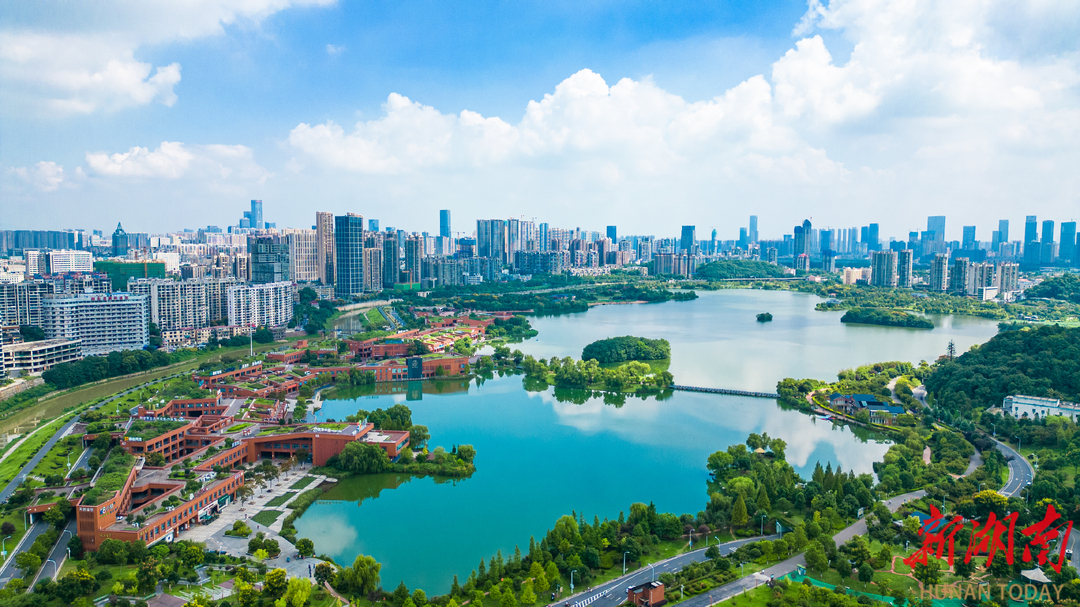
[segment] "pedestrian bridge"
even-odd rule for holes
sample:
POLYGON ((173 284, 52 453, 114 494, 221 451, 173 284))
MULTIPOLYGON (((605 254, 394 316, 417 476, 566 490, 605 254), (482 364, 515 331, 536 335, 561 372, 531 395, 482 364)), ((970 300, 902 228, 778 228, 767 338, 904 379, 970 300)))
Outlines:
POLYGON ((773 399, 781 398, 778 394, 769 392, 761 392, 749 391, 721 388, 712 388, 692 386, 672 385, 670 389, 683 391, 700 392, 764 398, 773 399))

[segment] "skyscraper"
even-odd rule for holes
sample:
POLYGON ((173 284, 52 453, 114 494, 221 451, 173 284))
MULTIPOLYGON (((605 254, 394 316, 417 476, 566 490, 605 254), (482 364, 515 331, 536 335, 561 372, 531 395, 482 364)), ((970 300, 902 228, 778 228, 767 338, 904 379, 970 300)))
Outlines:
POLYGON ((617 233, 617 226, 607 226, 606 230, 606 234, 607 238, 611 240, 614 244, 618 242, 617 233))
POLYGON ((252 228, 261 229, 266 229, 263 213, 263 202, 260 200, 251 200, 251 216, 252 228))
POLYGON ((384 288, 391 288, 400 280, 400 261, 396 237, 394 234, 386 233, 382 242, 382 261, 383 265, 382 276, 382 280, 384 288))
POLYGON ((290 269, 291 278, 293 282, 314 282, 319 281, 319 261, 318 252, 317 231, 305 229, 281 229, 289 245, 290 269))
POLYGON ((1057 246, 1053 239, 1054 233, 1054 226, 1055 222, 1052 220, 1044 220, 1042 226, 1041 254, 1040 257, 1042 264, 1053 264, 1057 256, 1057 246))
POLYGON ((748 235, 751 242, 758 242, 758 217, 755 215, 751 215, 749 218, 749 230, 748 235))
POLYGON ((451 238, 451 214, 450 210, 440 210, 440 236, 444 238, 451 238))
POLYGON ((901 288, 912 288, 913 284, 913 273, 912 269, 913 263, 913 251, 909 249, 905 249, 898 252, 897 257, 897 286, 901 288))
POLYGON ((976 226, 963 226, 963 236, 961 248, 964 250, 974 250, 975 248, 976 226))
POLYGON ((923 254, 941 254, 945 253, 945 240, 946 220, 946 216, 929 216, 927 222, 927 232, 932 233, 932 237, 928 242, 924 242, 924 247, 923 254))
POLYGON ((420 283, 422 273, 421 261, 423 257, 423 238, 416 236, 410 236, 405 241, 404 282, 413 283, 420 283))
POLYGON ((122 256, 126 256, 128 251, 128 240, 126 234, 119 221, 117 227, 112 236, 112 255, 120 257, 122 256))
POLYGON ((1071 263, 1075 264, 1077 244, 1076 233, 1076 221, 1062 222, 1060 226, 1060 241, 1058 258, 1066 265, 1071 263))
POLYGON ((347 300, 364 292, 363 267, 364 229, 363 216, 356 214, 350 213, 344 216, 335 216, 334 243, 336 267, 335 294, 337 298, 347 300))
POLYGON ((896 287, 898 283, 898 263, 897 252, 893 251, 872 251, 871 267, 872 271, 871 278, 871 284, 875 286, 890 287, 896 287))
POLYGON ((379 219, 369 219, 369 231, 375 232, 379 232, 379 219))
POLYGON ((868 227, 868 247, 870 251, 881 250, 879 230, 879 224, 875 223, 871 223, 868 227))
POLYGON ((929 290, 933 292, 943 292, 947 289, 949 276, 948 257, 943 254, 936 254, 932 260, 929 278, 929 290))
POLYGON ((999 220, 999 228, 998 230, 1001 242, 1009 242, 1009 220, 999 220))
POLYGON ((680 247, 686 254, 695 254, 696 244, 696 227, 692 225, 684 225, 681 232, 680 247))
POLYGON ((331 212, 316 212, 316 229, 318 276, 320 282, 325 285, 333 284, 336 277, 336 264, 334 244, 334 218, 331 212))
POLYGON ((1038 231, 1037 216, 1026 216, 1025 227, 1025 234, 1024 243, 1025 247, 1029 243, 1038 241, 1038 231))
POLYGON ((508 246, 507 237, 507 221, 499 219, 477 221, 477 256, 495 259, 501 264, 506 264, 508 246))
POLYGON ((289 282, 293 281, 288 239, 284 236, 270 234, 266 235, 252 235, 248 237, 249 269, 252 283, 259 284, 264 284, 280 282, 289 282))

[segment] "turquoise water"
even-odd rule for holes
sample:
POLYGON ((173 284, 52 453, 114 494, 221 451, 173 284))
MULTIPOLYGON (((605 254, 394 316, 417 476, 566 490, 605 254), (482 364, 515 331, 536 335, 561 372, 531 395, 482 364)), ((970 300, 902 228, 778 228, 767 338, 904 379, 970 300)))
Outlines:
MULTIPOLYGON (((370 410, 403 401, 413 409, 413 422, 429 426, 433 445, 473 444, 477 449, 477 472, 469 479, 454 481, 381 475, 345 480, 297 521, 299 536, 314 539, 317 552, 328 554, 341 564, 350 564, 358 553, 372 555, 382 563, 382 587, 393 588, 403 579, 410 588, 423 587, 429 594, 446 592, 455 573, 463 580, 479 561, 501 549, 506 556, 517 545, 527 550, 530 535, 539 538, 564 513, 615 518, 633 502, 654 502, 660 511, 695 514, 706 505, 706 456, 757 432, 786 440, 788 461, 806 477, 818 460, 859 472, 871 472, 871 463, 883 455, 889 444, 781 407, 772 400, 678 392, 662 400, 630 397, 618 407, 598 397, 548 388, 529 392, 521 376, 506 376, 475 383, 456 381, 379 385, 376 393, 330 402, 315 417, 340 419, 361 408, 370 410)), ((783 376, 833 378, 839 369, 873 361, 934 359, 952 338, 961 351, 996 334, 996 323, 976 319, 934 318, 939 327, 930 331, 839 324, 840 313, 814 312, 816 297, 790 292, 723 291, 702 293, 699 300, 649 305, 600 306, 586 313, 530 320, 540 336, 516 347, 538 356, 579 356, 582 347, 597 338, 628 334, 667 338, 673 345, 672 371, 678 383, 770 391, 783 376), (773 312, 773 323, 756 323, 757 312, 773 312)))

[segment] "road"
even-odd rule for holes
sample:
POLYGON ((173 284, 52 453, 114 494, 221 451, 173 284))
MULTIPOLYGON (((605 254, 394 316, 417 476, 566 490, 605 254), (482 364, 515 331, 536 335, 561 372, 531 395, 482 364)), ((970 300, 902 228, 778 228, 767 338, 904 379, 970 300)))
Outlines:
POLYGON ((76 461, 67 474, 65 478, 69 478, 73 472, 81 468, 89 470, 89 459, 92 455, 93 451, 93 447, 87 447, 76 461))
POLYGON ((1021 497, 1021 490, 1033 481, 1035 472, 1031 464, 1013 448, 997 440, 996 444, 998 449, 1008 461, 1009 471, 1009 479, 999 493, 1007 497, 1021 497))
MULTIPOLYGON (((49 529, 52 526, 42 521, 39 521, 31 526, 21 546, 22 548, 19 552, 27 551, 32 545, 36 538, 49 529)), ((0 587, 4 587, 13 577, 21 577, 21 570, 16 569, 14 554, 9 554, 7 566, 0 570, 0 587)))
POLYGON ((67 555, 67 545, 75 533, 77 523, 74 519, 68 522, 68 523, 48 557, 39 570, 38 573, 30 587, 36 586, 39 581, 44 578, 56 579, 59 569, 67 555))
POLYGON ((18 488, 26 478, 28 474, 32 471, 58 441, 69 432, 78 421, 79 417, 75 416, 74 418, 62 426, 43 446, 31 459, 3 490, 0 490, 0 503, 4 503, 18 488))

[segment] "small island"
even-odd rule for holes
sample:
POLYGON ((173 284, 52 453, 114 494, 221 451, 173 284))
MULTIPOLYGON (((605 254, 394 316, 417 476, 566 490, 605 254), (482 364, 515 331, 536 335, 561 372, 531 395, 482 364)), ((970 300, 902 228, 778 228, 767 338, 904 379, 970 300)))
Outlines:
POLYGON ((771 313, 766 312, 764 313, 759 313, 756 317, 758 322, 769 322, 773 320, 773 317, 771 313))
POLYGON ((841 319, 842 323, 870 324, 874 325, 900 327, 933 329, 934 325, 931 321, 924 317, 902 311, 888 310, 873 308, 852 308, 846 312, 841 319))
POLYGON ((662 360, 670 358, 670 343, 664 339, 650 339, 632 336, 622 336, 595 341, 584 348, 582 354, 582 361, 595 360, 600 363, 617 363, 631 361, 639 361, 662 360))

